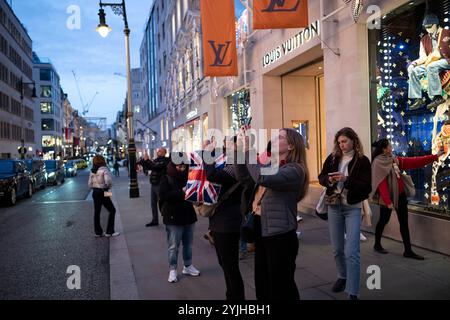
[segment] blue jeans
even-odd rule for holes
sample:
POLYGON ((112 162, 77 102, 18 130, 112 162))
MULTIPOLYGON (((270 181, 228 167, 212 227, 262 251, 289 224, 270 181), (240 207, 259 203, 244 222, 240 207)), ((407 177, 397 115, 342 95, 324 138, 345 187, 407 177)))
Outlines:
POLYGON ((170 270, 176 270, 178 265, 178 249, 182 241, 183 247, 183 260, 186 267, 192 265, 192 250, 194 229, 195 223, 190 225, 179 226, 177 225, 166 225, 167 238, 168 248, 168 258, 170 270))
POLYGON ((342 205, 338 206, 328 206, 329 227, 330 237, 338 273, 338 278, 346 279, 346 287, 345 291, 350 295, 358 295, 360 288, 360 238, 361 216, 361 208, 355 208, 342 205), (346 239, 343 238, 346 232, 346 239))
POLYGON ((431 63, 426 67, 422 65, 415 67, 411 66, 408 68, 409 80, 409 91, 408 98, 415 99, 422 98, 422 92, 420 80, 424 75, 427 75, 428 83, 428 96, 431 98, 442 95, 442 87, 441 83, 440 74, 443 71, 450 70, 450 65, 446 59, 441 59, 431 63))

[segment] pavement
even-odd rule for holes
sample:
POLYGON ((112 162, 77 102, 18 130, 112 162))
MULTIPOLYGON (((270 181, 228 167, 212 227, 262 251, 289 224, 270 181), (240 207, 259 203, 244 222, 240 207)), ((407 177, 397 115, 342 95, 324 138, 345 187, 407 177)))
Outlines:
MULTIPOLYGON (((124 234, 111 240, 110 262, 112 299, 173 300, 225 300, 225 281, 213 247, 203 236, 209 227, 207 218, 199 217, 194 237, 193 263, 201 272, 200 277, 179 276, 179 282, 174 284, 167 282, 168 271, 166 236, 164 225, 147 229, 144 225, 151 220, 150 197, 150 186, 147 176, 139 175, 140 198, 130 199, 128 193, 129 181, 125 171, 121 171, 121 178, 115 178, 114 193, 114 201, 119 212, 116 220, 124 234)), ((367 242, 361 242, 361 291, 360 298, 366 300, 450 300, 450 257, 419 248, 413 250, 425 257, 425 261, 419 261, 403 258, 403 243, 388 239, 383 239, 383 245, 390 253, 386 255, 381 255, 373 251, 374 236, 366 232, 367 242), (373 266, 379 267, 380 277, 379 288, 369 289, 367 283, 373 283, 373 266)), ((347 300, 346 293, 332 293, 331 288, 337 277, 336 270, 328 233, 327 223, 312 215, 299 213, 304 219, 299 223, 300 237, 300 248, 297 260, 296 280, 302 300, 347 300)), ((253 255, 240 261, 241 272, 244 280, 246 299, 255 300, 253 255)))

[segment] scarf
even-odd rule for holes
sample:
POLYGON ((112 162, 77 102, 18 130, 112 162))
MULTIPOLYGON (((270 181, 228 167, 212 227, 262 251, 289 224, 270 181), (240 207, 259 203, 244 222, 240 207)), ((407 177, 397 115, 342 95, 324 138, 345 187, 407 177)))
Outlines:
POLYGON ((390 155, 385 155, 383 154, 378 156, 373 160, 372 165, 372 191, 369 197, 372 199, 378 191, 378 186, 387 176, 389 189, 390 196, 395 208, 398 208, 399 196, 399 189, 398 180, 401 176, 400 170, 397 164, 394 156, 390 155))

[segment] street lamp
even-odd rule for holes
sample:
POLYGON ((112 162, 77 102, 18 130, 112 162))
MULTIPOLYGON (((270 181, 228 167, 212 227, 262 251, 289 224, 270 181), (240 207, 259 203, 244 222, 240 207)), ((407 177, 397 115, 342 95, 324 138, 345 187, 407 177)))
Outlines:
MULTIPOLYGON (((37 99, 36 91, 36 87, 35 82, 24 82, 22 76, 19 82, 18 81, 18 86, 20 90, 21 106, 21 111, 23 108, 24 91, 25 85, 33 85, 32 93, 31 98, 35 99, 36 97, 37 99)), ((20 156, 22 160, 25 159, 26 148, 25 147, 25 141, 23 136, 24 132, 23 125, 23 114, 21 117, 21 146, 19 149, 20 156)))
POLYGON ((96 29, 102 37, 106 37, 112 29, 106 24, 106 15, 103 8, 108 6, 111 7, 114 14, 123 16, 124 24, 125 45, 126 53, 127 83, 128 90, 127 91, 127 118, 128 140, 128 163, 130 175, 130 198, 139 198, 139 189, 136 168, 136 148, 134 139, 133 122, 132 97, 131 67, 130 62, 130 49, 129 40, 130 30, 128 24, 126 11, 125 0, 120 3, 104 3, 100 0, 99 4, 100 8, 99 13, 99 17, 100 23, 96 29))

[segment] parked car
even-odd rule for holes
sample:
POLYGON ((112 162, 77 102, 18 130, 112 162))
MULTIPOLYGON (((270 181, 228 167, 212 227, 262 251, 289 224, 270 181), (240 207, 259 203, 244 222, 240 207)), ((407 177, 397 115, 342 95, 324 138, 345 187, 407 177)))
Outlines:
POLYGON ((25 161, 27 167, 27 171, 29 171, 31 176, 31 179, 33 187, 33 193, 37 191, 36 190, 45 188, 47 184, 47 174, 46 167, 44 161, 40 160, 32 160, 30 159, 25 161))
POLYGON ((77 169, 84 169, 88 167, 88 162, 87 164, 86 160, 82 159, 77 159, 79 160, 73 160, 76 161, 77 169))
POLYGON ((30 174, 27 169, 25 162, 17 160, 0 160, 0 200, 2 204, 15 205, 18 197, 23 196, 28 198, 32 197, 33 191, 33 187, 30 174))
POLYGON ((47 171, 47 183, 50 184, 57 186, 59 181, 61 184, 65 182, 65 170, 63 161, 59 160, 46 160, 45 163, 47 171))
POLYGON ((74 160, 70 160, 66 162, 64 166, 65 166, 65 173, 66 177, 73 177, 77 176, 77 165, 75 161, 74 160))

